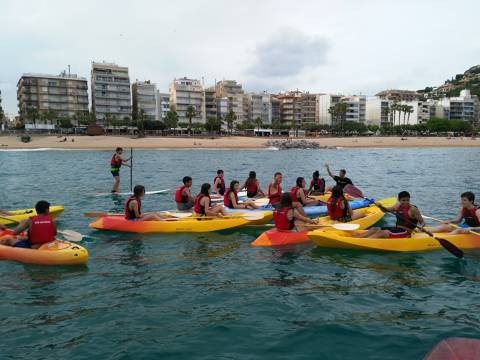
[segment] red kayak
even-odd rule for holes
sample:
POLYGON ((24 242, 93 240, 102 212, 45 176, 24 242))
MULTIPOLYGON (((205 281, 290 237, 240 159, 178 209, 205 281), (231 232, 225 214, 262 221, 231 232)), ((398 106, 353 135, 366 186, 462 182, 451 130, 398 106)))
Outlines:
POLYGON ((298 232, 295 231, 279 230, 275 228, 274 229, 263 232, 256 240, 251 243, 252 246, 273 246, 294 245, 303 243, 310 242, 310 240, 307 235, 308 231, 298 232))
POLYGON ((447 338, 436 345, 424 358, 424 360, 475 360, 480 359, 480 340, 475 339, 463 338, 447 338))

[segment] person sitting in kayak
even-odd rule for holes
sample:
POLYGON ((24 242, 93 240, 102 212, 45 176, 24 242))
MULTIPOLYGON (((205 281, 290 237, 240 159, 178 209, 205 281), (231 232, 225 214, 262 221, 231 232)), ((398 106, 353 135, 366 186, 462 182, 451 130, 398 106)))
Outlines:
POLYGON ((120 180, 120 169, 122 165, 129 166, 128 161, 132 159, 130 158, 126 158, 125 160, 122 156, 123 152, 123 150, 121 147, 117 147, 116 150, 111 159, 111 171, 112 175, 114 178, 114 182, 111 193, 112 192, 114 194, 119 192, 120 180))
POLYGON ((332 173, 327 163, 325 163, 325 166, 327 170, 328 174, 336 183, 336 185, 340 186, 343 189, 347 184, 353 185, 353 182, 347 177, 346 176, 346 170, 344 169, 340 169, 339 171, 339 175, 337 176, 332 173))
POLYGON ((414 205, 410 204, 410 195, 407 191, 403 191, 398 194, 398 203, 392 207, 386 208, 380 205, 378 206, 383 210, 395 214, 396 218, 396 223, 395 227, 378 227, 372 228, 363 233, 355 236, 362 238, 405 238, 410 237, 412 233, 417 226, 423 227, 425 224, 419 209, 414 205))
POLYGON ((278 172, 277 171, 274 175, 274 179, 273 180, 268 186, 267 191, 267 195, 269 199, 269 204, 275 207, 279 204, 282 193, 281 183, 282 179, 282 173, 278 172))
POLYGON ((308 192, 309 195, 323 195, 325 192, 325 180, 324 178, 320 178, 320 174, 318 170, 317 170, 313 172, 313 175, 308 192))
POLYGON ((37 249, 45 243, 55 241, 55 237, 57 233, 56 225, 53 217, 49 215, 50 204, 46 201, 41 200, 35 206, 35 208, 37 215, 21 221, 13 231, 14 236, 8 236, 0 240, 0 244, 16 247, 37 249), (25 231, 27 231, 27 237, 18 236, 25 231))
POLYGON ((142 185, 136 185, 133 190, 133 195, 128 198, 125 204, 125 218, 128 220, 154 221, 160 221, 165 219, 159 215, 155 213, 147 213, 141 214, 141 208, 142 204, 141 199, 145 194, 145 187, 142 185))
POLYGON ((242 187, 242 189, 246 189, 248 198, 252 198, 266 195, 263 192, 260 187, 260 183, 256 177, 256 172, 254 171, 249 171, 249 176, 244 183, 242 187))
MULTIPOLYGON (((323 204, 320 200, 309 198, 306 196, 305 191, 304 189, 306 185, 306 180, 302 177, 298 177, 296 180, 296 186, 292 187, 291 192, 292 200, 294 204, 298 203, 303 206, 317 206, 321 204, 323 204)), ((301 213, 304 210, 302 209, 301 213)))
POLYGON ((442 224, 429 230, 433 233, 446 232, 453 234, 464 234, 469 233, 470 230, 475 231, 480 231, 480 207, 475 204, 475 197, 474 193, 468 191, 461 194, 461 207, 457 217, 453 220, 442 224), (449 223, 453 224, 457 224, 463 229, 459 229, 447 224, 449 223))
POLYGON ((209 183, 202 184, 200 193, 196 197, 194 203, 194 211, 197 215, 202 216, 225 216, 226 214, 221 204, 216 204, 218 205, 211 206, 211 200, 210 196, 211 186, 209 183))
POLYGON ((224 195, 226 187, 225 188, 224 171, 220 169, 218 170, 217 171, 217 175, 214 179, 213 184, 213 192, 218 195, 224 195))
POLYGON ((231 209, 255 209, 260 208, 252 200, 246 199, 243 203, 239 204, 238 201, 238 197, 239 183, 236 179, 230 182, 230 187, 226 189, 224 197, 224 206, 225 206, 231 209))
POLYGON ((175 201, 177 205, 178 210, 184 211, 189 210, 193 208, 193 201, 190 190, 193 182, 192 178, 190 176, 186 176, 182 179, 183 185, 176 190, 175 195, 175 201))
POLYGON ((291 193, 286 192, 281 195, 279 204, 274 211, 273 215, 275 226, 278 230, 283 231, 292 231, 290 230, 305 231, 312 228, 304 225, 308 224, 318 224, 318 220, 311 219, 305 216, 298 211, 293 205, 291 193))
POLYGON ((329 217, 333 220, 341 222, 348 222, 353 220, 357 220, 366 216, 367 214, 359 212, 354 212, 350 207, 349 203, 345 197, 342 187, 338 185, 333 187, 331 196, 327 202, 327 209, 329 217))

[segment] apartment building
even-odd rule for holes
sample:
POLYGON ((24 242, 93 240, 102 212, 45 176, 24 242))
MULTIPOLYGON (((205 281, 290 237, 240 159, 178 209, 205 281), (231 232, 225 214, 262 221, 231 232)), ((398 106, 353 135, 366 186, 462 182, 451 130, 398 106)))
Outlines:
POLYGON ((255 122, 257 118, 260 118, 264 124, 272 124, 272 115, 271 96, 265 92, 262 93, 249 93, 244 95, 244 103, 246 106, 247 111, 246 112, 248 121, 255 122))
POLYGON ((280 122, 281 120, 280 103, 281 103, 279 99, 278 100, 276 96, 271 96, 271 109, 272 119, 272 123, 280 122))
POLYGON ((390 113, 390 107, 393 102, 383 99, 376 97, 371 97, 366 100, 366 123, 370 125, 384 126, 393 124, 393 114, 390 113))
POLYGON ((349 96, 341 98, 341 102, 347 104, 347 109, 345 117, 345 121, 353 122, 366 123, 366 96, 360 95, 355 95, 353 96, 349 96))
POLYGON ((297 125, 301 125, 302 119, 302 110, 301 108, 302 92, 297 90, 298 91, 290 91, 285 93, 281 93, 275 96, 280 102, 280 118, 282 123, 289 124, 297 123, 297 125))
POLYGON ((309 124, 318 123, 318 94, 311 94, 307 92, 301 95, 300 103, 301 115, 301 124, 309 124))
POLYGON ((133 118, 138 119, 142 110, 144 113, 146 121, 147 120, 153 121, 157 120, 157 111, 156 94, 157 92, 156 85, 152 83, 148 80, 143 82, 139 82, 138 80, 132 84, 132 98, 133 118))
POLYGON ((340 102, 343 96, 341 95, 324 94, 320 94, 317 98, 318 102, 318 123, 322 125, 333 125, 333 120, 331 115, 329 112, 330 107, 334 106, 335 104, 340 102))
POLYGON ((463 89, 458 97, 444 98, 441 101, 442 106, 445 108, 448 113, 448 118, 452 120, 462 120, 469 121, 472 125, 477 126, 478 124, 479 112, 478 114, 479 101, 478 97, 471 94, 469 89, 463 89))
POLYGON ((418 93, 415 91, 407 90, 389 89, 380 92, 376 94, 376 96, 383 100, 389 100, 393 102, 399 102, 404 101, 409 102, 417 100, 419 100, 422 98, 422 94, 418 93))
POLYGON ((167 114, 170 109, 170 97, 169 93, 163 93, 158 90, 157 89, 155 98, 156 102, 156 120, 160 121, 164 121, 165 118, 167 114))
POLYGON ((63 72, 59 75, 54 75, 27 73, 23 74, 17 84, 17 96, 19 111, 22 120, 29 120, 26 115, 28 108, 36 108, 40 114, 52 109, 58 117, 71 117, 77 113, 88 113, 88 90, 87 79, 73 74, 63 72))
POLYGON ((169 88, 170 100, 170 107, 178 113, 179 122, 185 123, 189 121, 186 115, 187 107, 192 106, 195 110, 195 117, 191 119, 193 122, 204 123, 206 118, 205 114, 204 95, 204 90, 200 81, 196 79, 190 79, 186 77, 176 79, 171 83, 169 88))
POLYGON ((217 119, 221 120, 225 120, 226 117, 229 111, 228 108, 229 103, 228 98, 224 97, 225 98, 216 98, 216 99, 217 119))
POLYGON ((217 98, 228 98, 228 110, 234 112, 237 118, 237 122, 242 122, 247 119, 245 112, 244 103, 244 92, 241 85, 234 80, 223 80, 216 83, 215 87, 216 93, 217 98))
POLYGON ((128 67, 119 66, 115 63, 99 62, 92 62, 91 80, 92 111, 95 115, 96 119, 100 122, 104 121, 107 116, 114 116, 118 119, 132 118, 132 114, 130 81, 128 67))
POLYGON ((204 97, 205 109, 206 119, 213 118, 211 119, 216 119, 218 118, 217 109, 217 105, 216 92, 214 87, 212 87, 204 90, 204 97))

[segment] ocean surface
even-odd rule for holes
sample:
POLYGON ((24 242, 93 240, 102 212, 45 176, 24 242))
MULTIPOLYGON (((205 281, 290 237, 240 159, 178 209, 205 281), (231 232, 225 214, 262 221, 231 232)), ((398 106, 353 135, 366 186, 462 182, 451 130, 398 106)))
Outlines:
MULTIPOLYGON (((253 228, 204 234, 146 235, 100 232, 88 228, 89 219, 82 217, 83 212, 95 210, 122 212, 125 198, 94 195, 111 189, 112 177, 109 171, 110 151, 0 151, 0 209, 31 208, 40 198, 66 207, 59 220, 59 228, 76 230, 88 236, 83 243, 90 253, 88 267, 43 267, 0 261, 0 359, 383 359, 421 359, 436 342, 451 336, 480 338, 480 253, 471 253, 460 261, 444 251, 424 253, 383 253, 323 249, 308 245, 286 249, 254 248, 249 245, 262 230, 253 228)), ((459 194, 469 189, 480 195, 480 148, 410 148, 406 149, 351 149, 294 151, 242 150, 168 150, 134 151, 134 184, 144 184, 147 190, 171 189, 169 193, 145 197, 144 211, 173 209, 173 193, 184 175, 193 176, 195 192, 205 182, 211 182, 218 168, 224 169, 227 181, 246 178, 250 170, 256 170, 262 186, 266 185, 276 170, 284 173, 284 188, 291 188, 297 176, 309 177, 317 169, 325 176, 324 162, 330 162, 332 169, 347 168, 347 174, 368 197, 392 197, 402 190, 411 191, 413 201, 425 214, 446 219, 454 217, 459 209, 459 194)), ((122 190, 129 190, 129 169, 122 168, 122 190)), ((384 223, 393 223, 391 218, 385 218, 384 223)))

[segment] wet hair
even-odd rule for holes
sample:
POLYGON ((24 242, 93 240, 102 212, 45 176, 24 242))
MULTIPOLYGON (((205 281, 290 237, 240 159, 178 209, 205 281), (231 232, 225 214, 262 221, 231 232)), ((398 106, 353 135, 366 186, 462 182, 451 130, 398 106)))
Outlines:
POLYGON ((278 175, 282 175, 282 173, 281 172, 277 172, 274 174, 274 178, 275 177, 278 175))
POLYGON ((221 169, 220 169, 218 170, 217 171, 217 175, 219 175, 225 172, 221 169))
POLYGON ((473 193, 469 191, 468 191, 466 192, 465 192, 461 194, 461 198, 465 198, 469 200, 469 201, 473 203, 475 201, 475 197, 474 193, 473 193))
POLYGON ((298 177, 296 180, 296 186, 300 188, 302 188, 302 184, 304 180, 304 177, 298 177))
MULTIPOLYGON (((345 195, 344 197, 344 192, 342 187, 338 185, 337 185, 333 187, 332 190, 331 198, 336 199, 343 199, 344 202, 346 202, 345 195)), ((332 210, 335 211, 336 203, 336 201, 334 201, 331 206, 332 206, 332 210)))
POLYGON ((123 148, 121 147, 117 147, 115 151, 118 153, 119 151, 123 151, 123 148))
POLYGON ((234 190, 234 186, 237 184, 239 184, 239 181, 235 180, 232 180, 230 183, 230 191, 233 192, 234 190))
POLYGON ((254 171, 250 171, 249 174, 247 181, 246 179, 246 184, 249 185, 250 185, 256 182, 256 172, 254 171))
POLYGON ((192 181, 192 178, 189 176, 184 176, 182 180, 183 184, 185 184, 190 181, 192 181))
POLYGON ((48 201, 40 200, 42 201, 38 201, 35 206, 35 211, 36 209, 37 214, 45 214, 49 211, 50 203, 46 202, 48 201))
POLYGON ((205 196, 209 196, 209 192, 208 191, 210 190, 211 186, 209 183, 203 183, 201 187, 200 193, 204 195, 205 196))
POLYGON ((145 187, 142 185, 136 185, 133 190, 134 196, 137 197, 141 196, 145 191, 145 187))
POLYGON ((314 171, 312 176, 313 176, 314 179, 316 179, 320 177, 320 174, 318 170, 317 170, 315 171, 314 171))
POLYGON ((403 198, 410 198, 410 193, 406 191, 401 191, 398 195, 398 200, 402 199, 403 198))
POLYGON ((344 169, 340 169, 339 172, 342 173, 344 174, 342 175, 346 175, 346 170, 344 169))
POLYGON ((290 192, 285 192, 283 193, 282 193, 278 207, 280 209, 287 207, 291 208, 292 206, 292 197, 290 192))

